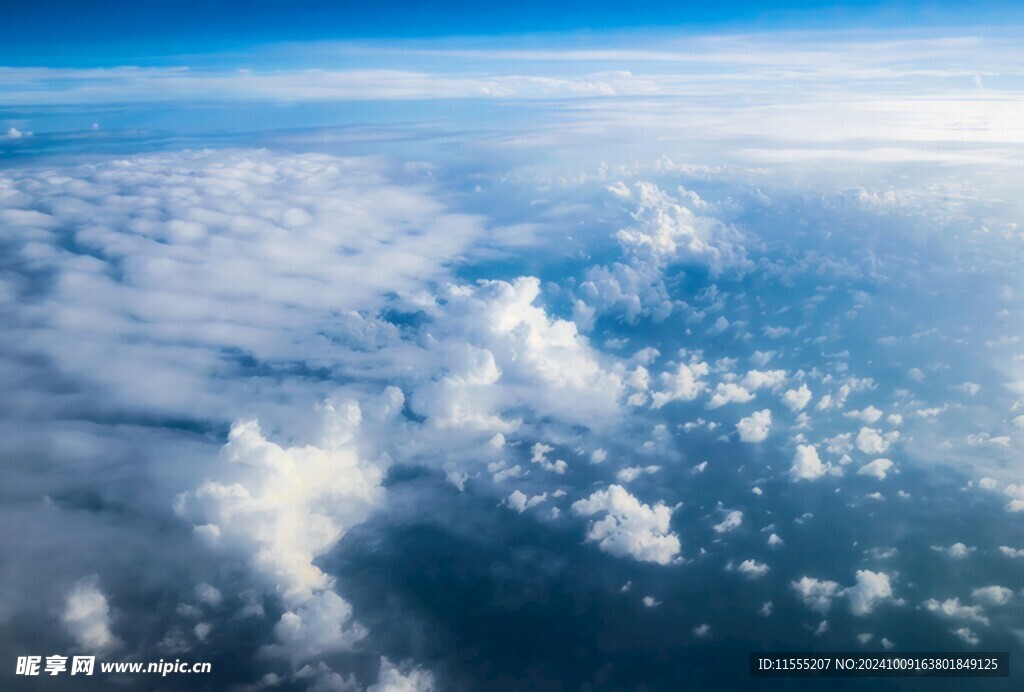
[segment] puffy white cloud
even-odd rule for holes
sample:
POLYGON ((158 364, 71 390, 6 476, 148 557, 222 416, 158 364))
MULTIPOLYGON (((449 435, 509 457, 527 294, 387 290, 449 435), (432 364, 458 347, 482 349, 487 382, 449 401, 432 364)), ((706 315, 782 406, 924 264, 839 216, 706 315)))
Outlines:
POLYGON ((367 692, 434 692, 436 685, 433 674, 429 671, 415 666, 406 666, 405 672, 386 657, 381 657, 378 675, 378 680, 367 688, 367 692))
POLYGON ((791 582, 792 588, 808 608, 821 613, 827 612, 836 598, 843 597, 848 599, 850 610, 856 617, 869 614, 880 604, 887 601, 895 601, 890 577, 885 573, 859 569, 855 574, 855 585, 843 589, 838 582, 822 580, 805 576, 799 580, 791 582))
POLYGON ((881 572, 873 572, 869 570, 858 570, 855 575, 856 581, 855 585, 844 590, 844 594, 849 600, 851 613, 857 616, 861 616, 871 613, 880 603, 892 599, 893 591, 889 576, 881 572))
POLYGON ((782 401, 791 411, 798 412, 805 408, 812 398, 812 392, 806 384, 801 384, 800 388, 787 390, 783 396, 782 401))
POLYGON ((590 516, 604 514, 603 518, 591 522, 586 537, 588 541, 596 542, 601 550, 618 557, 630 556, 640 561, 668 564, 676 558, 681 548, 679 538, 669 529, 673 509, 659 502, 653 506, 642 503, 619 485, 611 485, 608 489, 596 491, 587 498, 576 501, 572 506, 572 511, 579 516, 590 516))
POLYGON ((822 463, 816 448, 812 445, 798 445, 793 458, 793 464, 790 470, 790 475, 794 481, 805 480, 815 480, 827 474, 840 475, 843 471, 829 463, 822 463))
POLYGON ((882 481, 886 478, 889 471, 893 466, 893 462, 885 458, 878 458, 861 467, 858 471, 858 475, 870 476, 882 481))
POLYGON ((751 443, 758 443, 767 439, 772 423, 772 413, 768 408, 754 413, 750 416, 741 419, 736 425, 741 441, 751 443))
POLYGON ((97 575, 90 575, 77 581, 67 595, 61 620, 68 631, 74 639, 79 650, 89 653, 102 653, 121 645, 121 641, 112 633, 110 608, 106 597, 99 588, 97 575))
POLYGON ((627 483, 631 482, 644 474, 651 474, 659 472, 662 467, 655 465, 649 465, 645 467, 638 466, 623 468, 616 473, 616 479, 621 483, 627 483))
POLYGON ((841 587, 839 583, 828 580, 821 580, 805 576, 798 580, 790 583, 799 599, 810 609, 821 613, 827 612, 831 607, 833 600, 841 594, 841 587))
POLYGON ((1019 512, 1024 511, 1024 484, 1010 484, 1004 489, 1004 493, 1012 499, 1007 503, 1005 507, 1008 512, 1019 512))
POLYGON ((973 631, 966 627, 960 627, 950 631, 965 643, 972 646, 976 646, 980 643, 980 639, 973 631))
POLYGON ((643 605, 648 608, 653 608, 661 605, 661 602, 656 599, 652 596, 644 596, 642 600, 643 605))
POLYGON ((988 626, 989 621, 981 606, 967 606, 962 604, 958 598, 952 598, 941 602, 935 599, 928 599, 922 605, 928 611, 950 619, 969 621, 988 626))
POLYGON ((659 409, 668 403, 675 400, 692 401, 706 389, 706 384, 701 378, 710 372, 706 362, 694 362, 688 365, 682 362, 678 365, 675 372, 664 372, 660 377, 664 390, 652 393, 652 408, 659 409))
POLYGON ((983 605, 992 606, 999 606, 1004 605, 1010 601, 1013 595, 1013 591, 1008 588, 996 585, 992 585, 975 589, 970 593, 973 600, 983 605))
POLYGON ((194 521, 198 533, 219 549, 246 561, 268 591, 280 594, 286 611, 274 629, 283 652, 297 661, 317 656, 324 652, 349 648, 365 635, 365 629, 353 620, 350 606, 332 591, 333 579, 317 566, 315 560, 335 544, 351 526, 361 523, 384 498, 381 482, 388 460, 367 461, 359 455, 357 442, 362 416, 358 403, 350 401, 340 403, 328 402, 321 407, 321 429, 316 444, 285 448, 265 438, 257 421, 240 421, 233 426, 216 470, 221 478, 203 482, 196 490, 178 496, 175 507, 179 514, 194 521))
POLYGON ((758 579, 766 575, 771 568, 766 564, 758 562, 752 559, 748 559, 741 562, 737 568, 737 571, 749 579, 758 579))
POLYGON ((742 524, 743 518, 743 512, 738 510, 732 510, 727 512, 725 516, 721 522, 713 526, 713 530, 717 533, 726 533, 734 530, 742 524))
POLYGON ((767 545, 774 547, 784 545, 783 539, 775 533, 773 531, 767 540, 767 545))
POLYGON ((692 632, 695 637, 703 639, 710 635, 711 627, 708 623, 704 623, 700 625, 693 628, 692 632))
MULTIPOLYGON (((635 225, 618 231, 616 237, 624 259, 609 266, 595 266, 590 268, 580 286, 580 293, 593 312, 615 310, 623 312, 630 323, 643 315, 651 315, 656 319, 665 319, 674 309, 662 279, 664 269, 674 264, 697 264, 709 267, 715 273, 728 267, 747 266, 741 232, 711 217, 695 215, 689 208, 653 183, 639 181, 635 187, 637 203, 632 215, 635 225)), ((680 188, 680 196, 694 206, 701 206, 698 197, 680 188)), ((621 190, 615 194, 622 199, 621 190)))
POLYGON ((1007 557, 1014 558, 1024 558, 1024 548, 1015 548, 1007 546, 1000 546, 999 549, 1002 554, 1007 557))
POLYGON ((743 387, 731 382, 726 383, 719 383, 707 406, 708 409, 715 409, 723 406, 729 403, 746 403, 754 399, 755 395, 743 387))
POLYGON ((854 419, 870 425, 880 420, 883 415, 883 411, 873 406, 869 406, 859 411, 850 411, 843 414, 845 417, 854 419))
POLYGON ((866 427, 862 427, 856 437, 855 444, 860 451, 866 454, 872 454, 877 455, 885 453, 888 450, 892 443, 899 439, 899 432, 895 431, 882 435, 881 431, 877 429, 866 427))
POLYGON ((544 502, 547 500, 547 492, 530 497, 518 490, 514 490, 505 500, 505 504, 510 508, 520 513, 526 510, 544 502))
POLYGON ((969 547, 960 541, 947 547, 935 545, 931 546, 932 550, 943 554, 953 559, 963 559, 967 557, 977 549, 974 547, 969 547))
POLYGON ((787 375, 786 370, 770 370, 766 371, 754 370, 749 370, 739 384, 750 390, 755 390, 763 388, 767 388, 774 389, 779 387, 785 382, 787 375))

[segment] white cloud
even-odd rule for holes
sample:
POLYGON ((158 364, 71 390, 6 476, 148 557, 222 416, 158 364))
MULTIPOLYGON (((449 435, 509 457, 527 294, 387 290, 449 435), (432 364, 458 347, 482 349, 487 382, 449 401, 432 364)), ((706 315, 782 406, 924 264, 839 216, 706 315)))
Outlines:
POLYGON ((962 627, 951 630, 951 633, 955 635, 965 643, 972 646, 977 646, 981 641, 973 631, 966 627, 962 627))
POLYGON ((581 516, 605 515, 602 519, 590 522, 586 539, 597 543, 601 550, 618 557, 630 556, 640 561, 668 564, 676 558, 681 548, 679 539, 670 529, 670 521, 673 510, 660 502, 652 506, 642 503, 620 486, 612 485, 606 490, 596 491, 587 498, 573 503, 571 511, 581 516))
POLYGON ((798 389, 792 389, 785 392, 782 399, 784 404, 794 412, 800 411, 805 408, 810 401, 812 397, 811 391, 806 384, 802 384, 798 389))
POLYGON ((103 653, 119 646, 121 643, 111 630, 110 609, 107 599, 98 586, 98 576, 90 575, 77 581, 67 595, 61 621, 74 639, 79 650, 89 653, 103 653))
POLYGON ((367 692, 433 692, 437 689, 433 674, 419 667, 405 665, 407 670, 404 672, 387 658, 382 656, 378 673, 378 680, 367 688, 367 692))
POLYGON ((791 582, 791 586, 807 607, 817 612, 826 613, 836 598, 844 597, 848 599, 851 613, 856 616, 863 616, 871 613, 881 603, 889 601, 900 603, 902 601, 895 601, 890 576, 884 573, 867 570, 858 570, 855 574, 855 585, 843 589, 837 582, 804 576, 800 580, 791 582))
POLYGON ((790 475, 794 481, 805 480, 815 480, 827 474, 841 475, 842 470, 829 463, 822 463, 816 448, 812 445, 802 445, 798 446, 793 458, 793 464, 790 470, 790 475))
POLYGON ((340 403, 328 402, 322 405, 319 438, 315 445, 284 448, 265 438, 257 421, 240 421, 234 425, 215 469, 221 479, 204 481, 196 490, 180 495, 176 502, 176 511, 195 522, 198 535, 206 536, 214 547, 247 562, 269 592, 280 594, 286 611, 275 628, 282 652, 299 662, 327 651, 348 649, 365 635, 365 629, 352 618, 351 607, 332 591, 333 579, 316 565, 316 559, 334 545, 351 527, 363 521, 383 499, 382 477, 388 461, 367 461, 357 452, 362 416, 359 404, 350 401, 340 403))
POLYGON ((1008 588, 996 585, 976 588, 970 593, 973 600, 983 605, 992 606, 999 606, 1004 605, 1010 601, 1013 595, 1013 591, 1008 588))
POLYGON ((775 533, 772 533, 767 540, 767 545, 774 547, 784 545, 783 539, 775 533))
POLYGON ((1005 507, 1008 512, 1019 512, 1024 511, 1024 484, 1010 484, 1004 489, 1004 493, 1012 499, 1005 507))
POLYGON ((1002 554, 1007 557, 1014 558, 1024 558, 1024 548, 1020 548, 1020 549, 1007 546, 1000 546, 999 549, 1002 554))
POLYGON ((970 606, 962 605, 957 597, 940 602, 935 599, 928 599, 922 605, 928 611, 950 619, 969 621, 988 626, 989 622, 981 606, 970 606))
POLYGON ((858 433, 855 442, 858 449, 863 453, 877 455, 885 453, 888 450, 892 443, 899 439, 899 433, 895 431, 882 435, 880 430, 863 426, 858 433))
POLYGON ((801 601, 810 609, 822 613, 827 612, 831 607, 833 600, 841 594, 840 584, 834 581, 824 580, 804 576, 800 580, 791 582, 792 587, 801 601))
POLYGON ((977 549, 974 547, 967 547, 964 543, 958 542, 946 547, 935 545, 931 546, 932 550, 943 554, 953 559, 963 559, 967 557, 977 549))
POLYGON ((774 389, 781 386, 785 382, 787 375, 786 370, 771 370, 767 371, 751 370, 746 373, 740 384, 750 390, 755 390, 763 388, 767 388, 774 389))
POLYGON ((713 530, 717 533, 725 533, 733 531, 741 525, 743 520, 743 512, 738 510, 730 510, 725 516, 721 522, 713 526, 713 530))
POLYGON ((741 441, 751 443, 758 443, 764 441, 768 436, 772 422, 772 412, 768 409, 755 412, 750 416, 741 419, 736 425, 741 441))
POLYGON ((530 497, 518 490, 515 490, 506 498, 505 503, 509 508, 514 510, 519 513, 545 502, 547 499, 547 492, 530 497))
POLYGON ((844 590, 844 594, 849 600, 851 613, 857 616, 869 615, 880 603, 893 599, 893 592, 889 576, 881 572, 873 572, 869 570, 858 570, 855 575, 856 581, 855 585, 844 590))
POLYGON ((859 411, 851 411, 843 414, 845 417, 857 420, 867 424, 872 424, 880 420, 883 415, 883 411, 873 406, 869 406, 859 411))
POLYGON ((864 475, 873 477, 879 480, 884 480, 890 470, 893 466, 893 462, 885 458, 878 458, 863 466, 858 471, 858 475, 864 475))
POLYGON ((695 637, 703 639, 710 635, 711 628, 709 624, 705 623, 693 628, 692 632, 695 637))
POLYGON ((645 467, 636 466, 634 467, 629 467, 619 470, 616 474, 616 479, 621 483, 627 483, 631 482, 644 474, 653 474, 659 472, 662 467, 655 465, 649 465, 645 467))
POLYGON ((959 385, 950 386, 950 389, 964 394, 968 396, 974 397, 981 391, 982 387, 975 383, 967 381, 959 385))
POLYGON ((676 400, 691 401, 706 389, 706 383, 699 378, 708 375, 709 369, 706 362, 697 362, 689 364, 680 363, 674 373, 664 372, 660 377, 664 390, 652 393, 652 408, 659 409, 668 403, 676 400))
POLYGON ((715 409, 730 403, 746 403, 754 399, 756 396, 745 388, 734 383, 719 383, 707 406, 708 409, 715 409))
POLYGON ((766 575, 771 568, 766 564, 758 562, 752 559, 748 559, 741 562, 737 568, 737 571, 749 579, 758 579, 766 575))

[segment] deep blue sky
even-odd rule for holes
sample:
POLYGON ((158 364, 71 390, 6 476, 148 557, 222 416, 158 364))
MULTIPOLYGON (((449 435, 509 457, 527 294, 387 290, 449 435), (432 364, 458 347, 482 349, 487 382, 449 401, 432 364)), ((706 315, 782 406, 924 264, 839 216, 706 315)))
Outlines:
POLYGON ((787 0, 780 2, 619 2, 615 0, 567 0, 556 3, 528 0, 506 3, 485 3, 450 0, 431 2, 412 0, 384 3, 307 1, 284 4, 267 0, 192 0, 84 3, 64 0, 12 4, 4 8, 4 21, 0 23, 0 65, 63 65, 144 62, 159 56, 230 50, 268 42, 337 39, 416 38, 659 28, 677 31, 765 31, 808 28, 917 29, 930 26, 1001 25, 1020 11, 1007 3, 970 4, 969 8, 958 2, 910 2, 787 0))

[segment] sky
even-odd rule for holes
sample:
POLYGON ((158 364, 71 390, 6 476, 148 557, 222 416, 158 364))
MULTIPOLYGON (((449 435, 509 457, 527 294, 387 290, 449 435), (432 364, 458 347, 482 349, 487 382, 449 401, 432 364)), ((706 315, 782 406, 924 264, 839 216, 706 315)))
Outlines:
MULTIPOLYGON (((26 3, 6 9, 0 33, 0 454, 6 480, 0 492, 0 638, 4 689, 37 689, 40 679, 17 674, 18 656, 93 655, 105 662, 209 661, 213 673, 162 676, 159 689, 286 690, 808 689, 808 680, 747 677, 748 652, 929 651, 1024 653, 1024 435, 1022 232, 1024 77, 1018 57, 1022 18, 1011 5, 934 3, 624 4, 307 3, 26 3)), ((97 672, 91 678, 43 676, 51 687, 155 689, 151 675, 97 672)), ((924 690, 916 678, 832 680, 838 690, 924 690)), ((1010 677, 969 681, 973 690, 1016 690, 1023 674, 1011 667, 1010 677)), ((928 680, 927 690, 963 690, 964 679, 928 680)))

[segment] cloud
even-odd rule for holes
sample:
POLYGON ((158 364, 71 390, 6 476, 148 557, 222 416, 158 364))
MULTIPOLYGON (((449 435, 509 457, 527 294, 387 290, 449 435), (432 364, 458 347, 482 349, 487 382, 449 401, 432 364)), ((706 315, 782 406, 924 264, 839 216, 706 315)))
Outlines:
POLYGON ((856 436, 855 443, 858 449, 863 453, 876 455, 885 453, 889 448, 899 437, 899 433, 895 431, 882 435, 880 430, 867 427, 862 427, 856 436))
POLYGON ((628 483, 635 480, 644 474, 654 474, 661 470, 661 467, 656 465, 649 465, 645 467, 636 466, 629 467, 619 470, 616 474, 616 479, 621 483, 628 483))
POLYGON ((694 362, 688 365, 683 363, 678 364, 675 372, 664 372, 660 377, 664 390, 652 393, 652 408, 658 409, 675 400, 691 401, 701 394, 706 388, 706 383, 700 379, 708 374, 709 370, 707 362, 694 362))
POLYGON ((715 392, 707 405, 707 409, 714 409, 719 408, 729 403, 746 403, 754 399, 755 395, 743 387, 731 382, 729 383, 719 383, 716 387, 715 392))
POLYGON ((1005 587, 995 585, 974 589, 971 593, 971 598, 982 605, 993 606, 999 606, 1004 605, 1010 601, 1013 595, 1013 591, 1005 587))
POLYGON ((870 406, 858 411, 851 411, 843 414, 845 417, 854 419, 870 425, 878 421, 883 415, 883 411, 872 406, 870 406))
POLYGON ((856 616, 861 616, 869 614, 881 603, 892 599, 893 592, 889 576, 884 573, 867 570, 858 570, 855 575, 856 581, 855 585, 842 591, 849 601, 851 613, 856 616))
POLYGON ((811 391, 806 384, 802 384, 798 389, 787 390, 783 396, 783 402, 791 411, 796 412, 800 411, 805 408, 810 401, 812 397, 811 391))
POLYGON ((975 552, 976 548, 966 546, 964 543, 958 542, 946 547, 935 545, 931 546, 932 550, 943 554, 953 559, 959 560, 968 557, 971 553, 975 552))
POLYGON ((377 682, 368 687, 366 692, 433 692, 437 689, 433 674, 423 668, 407 665, 405 673, 386 657, 382 657, 380 663, 377 682))
POLYGON ((779 387, 785 382, 787 375, 786 370, 771 370, 767 371, 751 370, 746 373, 740 384, 750 390, 755 390, 763 388, 775 389, 779 387))
POLYGON ((713 530, 717 533, 725 533, 733 531, 741 525, 743 520, 743 512, 738 510, 730 510, 725 516, 721 522, 713 526, 713 530))
POLYGON ((981 641, 973 631, 966 627, 961 627, 950 631, 965 643, 972 646, 977 646, 981 641))
POLYGON ((1000 546, 999 549, 1002 554, 1008 557, 1013 558, 1020 558, 1024 557, 1024 548, 1017 549, 1007 546, 1000 546))
POLYGON ((741 419, 736 425, 741 441, 751 443, 758 443, 764 441, 768 436, 772 422, 772 413, 768 408, 754 413, 750 416, 741 419))
POLYGON ((880 480, 884 480, 890 470, 893 466, 893 462, 885 458, 878 458, 861 467, 858 471, 858 475, 870 476, 880 480))
POLYGON ((989 620, 980 606, 970 606, 962 605, 957 597, 940 602, 935 599, 928 599, 922 605, 928 611, 946 618, 956 620, 963 620, 988 626, 989 620))
POLYGON ((822 463, 816 448, 812 445, 798 445, 790 472, 793 481, 806 480, 815 480, 828 474, 841 476, 842 470, 829 463, 822 463))
POLYGON ((841 594, 840 584, 834 581, 822 580, 805 576, 798 580, 790 583, 792 587, 801 601, 810 609, 817 612, 824 613, 830 610, 833 600, 841 594))
POLYGON ((346 650, 365 635, 365 628, 353 620, 350 606, 332 591, 333 579, 316 565, 316 558, 325 553, 353 526, 364 521, 385 496, 381 484, 388 460, 363 460, 356 445, 363 417, 358 402, 328 402, 320 408, 321 424, 317 444, 285 448, 265 438, 257 421, 238 421, 232 428, 216 469, 218 480, 209 480, 176 498, 176 512, 194 523, 196 533, 215 550, 224 551, 246 562, 268 592, 281 595, 285 611, 275 628, 281 651, 297 662, 331 651, 346 650))
POLYGON ((572 511, 579 516, 605 515, 602 519, 590 522, 586 536, 587 540, 598 543, 601 550, 617 557, 630 556, 639 561, 668 564, 676 558, 681 548, 679 539, 670 529, 670 521, 673 510, 660 502, 652 506, 642 503, 619 485, 611 485, 608 489, 595 491, 588 498, 576 501, 572 506, 572 511))
POLYGON ((90 654, 104 653, 121 645, 120 640, 111 632, 110 609, 107 599, 98 586, 98 576, 90 575, 77 581, 67 595, 64 609, 61 619, 64 625, 73 638, 79 650, 90 654))
POLYGON ((771 568, 766 564, 758 562, 752 559, 748 559, 741 562, 737 569, 737 571, 749 579, 758 579, 766 575, 771 568))

